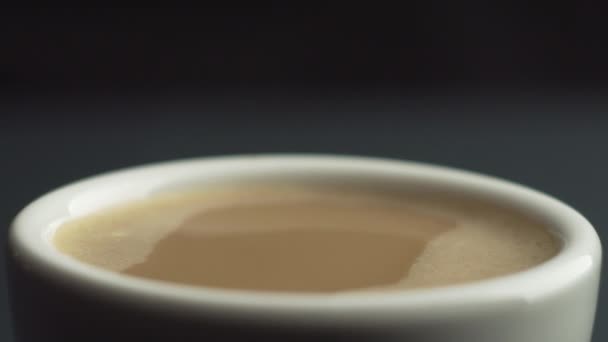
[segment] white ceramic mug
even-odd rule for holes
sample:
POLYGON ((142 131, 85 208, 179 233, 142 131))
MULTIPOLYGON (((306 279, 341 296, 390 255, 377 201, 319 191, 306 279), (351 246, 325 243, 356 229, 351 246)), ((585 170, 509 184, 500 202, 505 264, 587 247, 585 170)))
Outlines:
POLYGON ((596 233, 588 221, 569 206, 540 192, 502 180, 470 172, 411 162, 359 157, 323 155, 246 155, 183 160, 143 166, 96 176, 68 185, 43 196, 24 208, 15 219, 10 230, 9 269, 11 295, 17 341, 204 341, 413 341, 442 342, 448 341, 505 342, 584 342, 590 340, 595 314, 601 263, 601 245, 596 233), (86 214, 115 203, 146 197, 153 194, 220 182, 230 182, 261 178, 365 182, 382 186, 419 187, 480 197, 511 206, 547 223, 564 242, 560 252, 549 261, 525 271, 487 280, 441 288, 338 295, 277 294, 183 286, 130 277, 92 267, 58 253, 49 240, 59 222, 86 214))

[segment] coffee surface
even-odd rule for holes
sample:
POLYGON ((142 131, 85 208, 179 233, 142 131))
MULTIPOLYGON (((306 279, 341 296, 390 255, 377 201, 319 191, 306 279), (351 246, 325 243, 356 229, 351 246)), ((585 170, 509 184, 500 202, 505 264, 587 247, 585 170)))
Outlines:
POLYGON ((389 290, 441 286, 485 279, 520 271, 539 264, 555 255, 559 248, 559 242, 543 225, 512 210, 477 200, 445 196, 437 194, 384 192, 359 188, 293 185, 253 185, 154 195, 147 199, 103 210, 63 223, 54 234, 53 241, 58 250, 88 264, 133 276, 184 284, 220 288, 268 291, 319 292, 333 292, 353 290, 389 290))

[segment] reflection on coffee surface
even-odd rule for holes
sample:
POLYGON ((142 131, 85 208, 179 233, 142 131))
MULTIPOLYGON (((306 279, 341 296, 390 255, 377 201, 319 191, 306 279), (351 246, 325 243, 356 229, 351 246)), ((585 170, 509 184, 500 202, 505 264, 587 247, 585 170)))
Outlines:
POLYGON ((560 247, 559 241, 540 223, 510 209, 478 200, 435 194, 373 191, 368 188, 286 184, 250 184, 180 193, 158 194, 144 200, 106 209, 66 222, 56 230, 53 242, 60 251, 88 264, 137 277, 190 285, 229 289, 328 293, 353 290, 390 290, 442 286, 490 278, 520 271, 539 264, 555 255, 560 247))

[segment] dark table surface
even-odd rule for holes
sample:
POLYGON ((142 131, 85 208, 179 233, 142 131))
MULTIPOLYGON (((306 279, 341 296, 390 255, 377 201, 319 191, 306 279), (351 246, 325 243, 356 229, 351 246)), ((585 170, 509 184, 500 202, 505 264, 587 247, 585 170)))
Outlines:
MULTIPOLYGON (((111 97, 34 97, 8 101, 0 106, 0 143, 2 194, 0 198, 0 217, 6 229, 18 210, 40 194, 71 181, 108 170, 150 162, 187 157, 241 153, 272 152, 301 152, 340 153, 408 159, 464 168, 503 177, 535 188, 562 199, 583 213, 595 226, 601 236, 608 233, 608 211, 605 207, 605 193, 608 183, 608 103, 600 96, 564 93, 544 96, 476 96, 470 97, 426 96, 409 97, 351 93, 338 96, 235 96, 219 95, 200 97, 115 96, 111 97)), ((4 263, 0 263, 0 341, 11 341, 4 263)), ((601 296, 593 341, 608 341, 608 313, 605 296, 601 296)))

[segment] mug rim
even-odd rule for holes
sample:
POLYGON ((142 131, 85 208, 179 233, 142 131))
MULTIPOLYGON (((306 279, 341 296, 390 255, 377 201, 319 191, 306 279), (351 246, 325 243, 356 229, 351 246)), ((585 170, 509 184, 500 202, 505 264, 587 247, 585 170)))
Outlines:
POLYGON ((254 320, 265 318, 277 321, 322 322, 326 321, 365 322, 395 319, 403 320, 410 316, 420 319, 435 318, 439 315, 466 315, 468 311, 490 310, 498 305, 525 305, 573 284, 581 277, 601 265, 601 246, 598 235, 590 223, 573 208, 553 197, 534 189, 503 179, 467 170, 414 161, 363 156, 322 154, 250 154, 192 158, 144 164, 99 174, 70 183, 37 198, 20 211, 11 224, 9 239, 12 255, 31 269, 77 290, 112 300, 158 309, 205 315, 226 315, 254 320), (173 183, 185 177, 211 171, 246 174, 258 168, 270 168, 279 172, 315 167, 322 172, 362 172, 404 180, 416 177, 430 183, 443 182, 514 205, 544 219, 565 242, 557 255, 541 264, 526 270, 479 281, 440 287, 381 292, 349 292, 333 294, 281 293, 211 288, 168 283, 128 276, 87 265, 55 250, 50 242, 53 224, 57 226, 57 220, 84 214, 92 209, 77 205, 75 198, 96 201, 102 199, 114 204, 121 189, 129 189, 128 195, 144 196, 152 188, 173 183))

